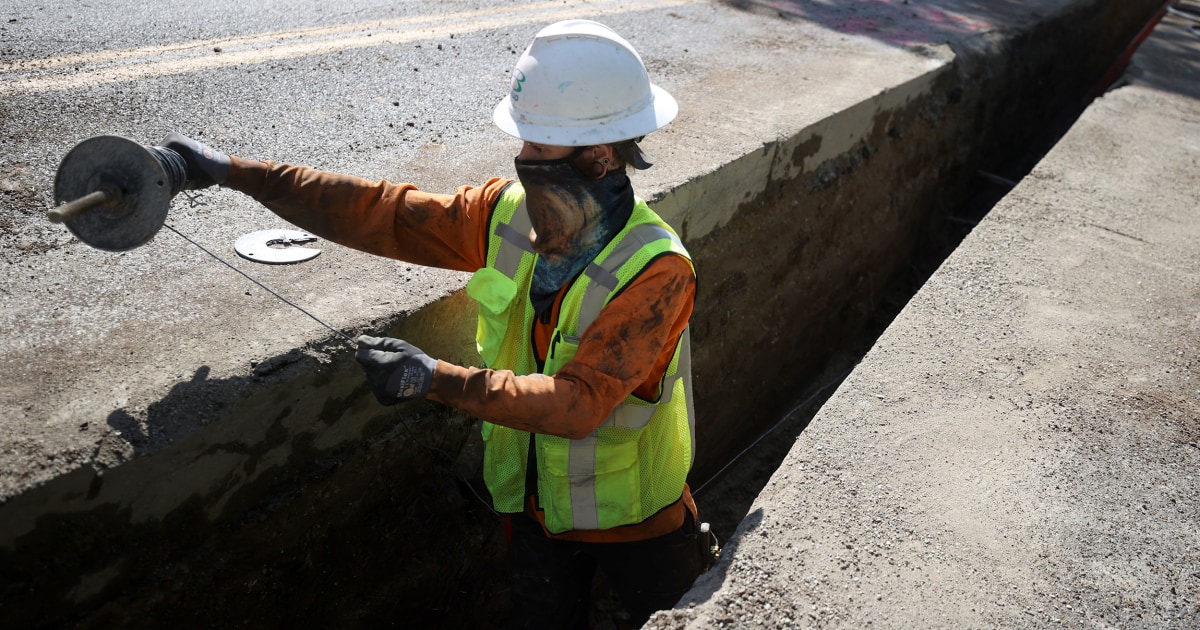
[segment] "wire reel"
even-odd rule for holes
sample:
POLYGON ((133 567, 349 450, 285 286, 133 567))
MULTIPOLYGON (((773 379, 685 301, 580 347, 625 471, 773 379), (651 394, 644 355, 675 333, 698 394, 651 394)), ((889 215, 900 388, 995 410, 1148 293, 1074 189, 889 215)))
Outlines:
MULTIPOLYGON (((145 146, 123 137, 106 135, 90 138, 79 143, 61 161, 55 180, 55 201, 59 206, 47 212, 48 219, 54 223, 62 223, 85 244, 101 250, 120 252, 137 248, 151 240, 164 226, 218 261, 333 332, 355 347, 354 339, 310 313, 223 259, 166 223, 170 202, 183 188, 187 177, 186 161, 178 152, 160 146, 145 146)), ((242 258, 273 264, 284 264, 309 260, 320 253, 319 249, 292 246, 317 241, 315 236, 304 232, 285 230, 268 230, 245 235, 235 247, 242 258)))
POLYGON ((164 225, 171 199, 182 189, 186 171, 182 156, 176 152, 160 147, 147 147, 120 136, 98 136, 82 141, 63 158, 55 177, 55 202, 61 206, 49 211, 48 218, 55 223, 62 223, 83 242, 98 249, 117 252, 133 249, 147 243, 164 225))

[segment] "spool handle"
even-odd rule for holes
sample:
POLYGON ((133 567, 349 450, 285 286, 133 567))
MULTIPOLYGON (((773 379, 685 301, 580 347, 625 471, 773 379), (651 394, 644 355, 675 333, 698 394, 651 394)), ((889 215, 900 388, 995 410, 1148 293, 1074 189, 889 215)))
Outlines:
POLYGON ((78 216, 102 206, 111 204, 120 200, 122 196, 119 191, 106 187, 50 210, 47 216, 52 223, 63 223, 78 216))

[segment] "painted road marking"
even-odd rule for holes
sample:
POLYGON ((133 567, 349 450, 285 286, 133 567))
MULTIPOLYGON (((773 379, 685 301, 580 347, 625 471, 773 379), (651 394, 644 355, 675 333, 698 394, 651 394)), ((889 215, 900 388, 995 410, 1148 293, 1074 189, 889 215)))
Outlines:
POLYGON ((220 39, 197 40, 165 45, 77 54, 0 63, 0 95, 66 90, 83 86, 105 84, 332 53, 340 51, 411 42, 536 23, 545 24, 572 17, 591 17, 665 8, 695 3, 701 0, 591 0, 567 5, 559 1, 503 8, 490 8, 436 16, 418 16, 316 28, 300 29, 220 39))

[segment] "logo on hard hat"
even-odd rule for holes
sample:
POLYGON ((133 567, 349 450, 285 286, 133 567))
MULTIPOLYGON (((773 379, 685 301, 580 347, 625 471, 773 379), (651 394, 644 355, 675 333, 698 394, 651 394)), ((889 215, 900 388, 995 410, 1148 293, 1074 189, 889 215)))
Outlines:
POLYGON ((512 75, 511 99, 514 101, 519 101, 519 94, 522 90, 522 84, 526 79, 525 73, 518 68, 514 68, 512 75))

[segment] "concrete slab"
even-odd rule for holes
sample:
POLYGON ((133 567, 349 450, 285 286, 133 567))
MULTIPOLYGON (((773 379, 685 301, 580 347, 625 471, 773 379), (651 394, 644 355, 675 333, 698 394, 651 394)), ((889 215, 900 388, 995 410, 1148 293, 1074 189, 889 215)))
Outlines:
POLYGON ((1200 212, 1193 180, 1200 156, 1200 38, 1187 28, 1195 23, 1171 14, 1135 56, 1122 85, 1095 102, 1056 147, 978 226, 913 299, 806 429, 726 547, 718 569, 702 578, 675 611, 659 613, 646 627, 1044 627, 1052 625, 1106 627, 1196 627, 1200 622, 1200 483, 1194 473, 1200 463, 1200 212))

